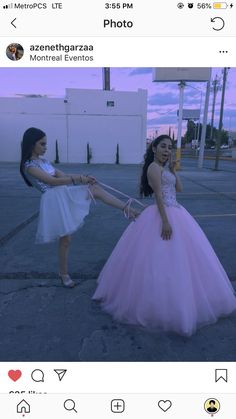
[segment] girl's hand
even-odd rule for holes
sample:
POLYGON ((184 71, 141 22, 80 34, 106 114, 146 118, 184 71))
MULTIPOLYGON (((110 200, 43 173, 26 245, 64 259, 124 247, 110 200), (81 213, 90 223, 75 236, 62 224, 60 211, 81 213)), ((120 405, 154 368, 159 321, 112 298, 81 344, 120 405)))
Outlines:
POLYGON ((77 185, 78 184, 85 184, 83 185, 89 184, 93 184, 97 182, 96 178, 92 176, 88 175, 79 175, 75 174, 74 173, 73 178, 77 185))
POLYGON ((169 161, 169 168, 172 173, 175 173, 177 164, 178 162, 172 154, 170 154, 169 161))
POLYGON ((86 182, 87 184, 91 184, 94 185, 92 184, 97 183, 97 181, 95 177, 88 175, 84 176, 82 176, 86 178, 86 182))
POLYGON ((171 226, 168 221, 167 222, 163 222, 162 227, 162 229, 161 236, 163 240, 170 240, 172 235, 172 230, 171 226))

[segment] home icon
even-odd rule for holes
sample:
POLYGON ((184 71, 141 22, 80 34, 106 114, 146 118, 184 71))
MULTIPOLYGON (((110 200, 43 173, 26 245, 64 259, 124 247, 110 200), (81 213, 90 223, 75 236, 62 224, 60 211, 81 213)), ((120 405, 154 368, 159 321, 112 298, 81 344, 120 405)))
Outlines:
POLYGON ((30 413, 30 405, 23 399, 17 406, 17 413, 30 413))

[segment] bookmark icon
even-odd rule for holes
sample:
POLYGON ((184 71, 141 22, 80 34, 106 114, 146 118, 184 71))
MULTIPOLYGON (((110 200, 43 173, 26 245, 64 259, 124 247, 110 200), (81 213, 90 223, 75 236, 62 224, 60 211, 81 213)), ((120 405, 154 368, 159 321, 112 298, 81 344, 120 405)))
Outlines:
POLYGON ((228 380, 228 370, 226 369, 215 369, 215 382, 221 381, 219 380, 226 382, 227 384, 228 380))

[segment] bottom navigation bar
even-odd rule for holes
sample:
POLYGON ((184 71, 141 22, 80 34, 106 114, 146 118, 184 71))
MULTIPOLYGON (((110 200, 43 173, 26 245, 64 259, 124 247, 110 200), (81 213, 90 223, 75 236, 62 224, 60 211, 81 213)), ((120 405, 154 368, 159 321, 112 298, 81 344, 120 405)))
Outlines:
POLYGON ((114 414, 121 414, 120 418, 141 419, 145 417, 149 419, 155 419, 161 417, 167 417, 170 419, 197 419, 206 417, 212 417, 220 412, 219 418, 223 418, 227 419, 232 417, 235 397, 235 394, 127 394, 71 394, 60 394, 28 395, 26 398, 19 395, 12 395, 0 394, 0 412, 4 419, 11 419, 23 417, 38 419, 48 414, 59 419, 78 417, 85 419, 90 419, 94 416, 100 418, 105 419, 114 417, 114 414))

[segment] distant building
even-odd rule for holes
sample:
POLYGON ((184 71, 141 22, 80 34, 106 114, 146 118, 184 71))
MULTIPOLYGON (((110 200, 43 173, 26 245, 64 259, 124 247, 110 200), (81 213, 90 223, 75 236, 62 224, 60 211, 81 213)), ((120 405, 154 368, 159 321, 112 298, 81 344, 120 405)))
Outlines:
POLYGON ((233 146, 235 146, 236 144, 236 131, 229 131, 229 138, 228 143, 230 147, 233 146))
POLYGON ((1 152, 0 161, 13 162, 19 161, 20 155, 20 144, 24 131, 30 127, 38 127, 47 133, 48 145, 47 158, 51 161, 55 160, 56 148, 56 139, 58 143, 59 161, 66 163, 87 163, 87 146, 89 142, 92 158, 90 163, 115 163, 117 146, 119 143, 119 163, 141 163, 146 147, 147 91, 140 89, 136 92, 125 92, 82 89, 66 89, 65 98, 30 97, 14 98, 0 98, 1 152))

